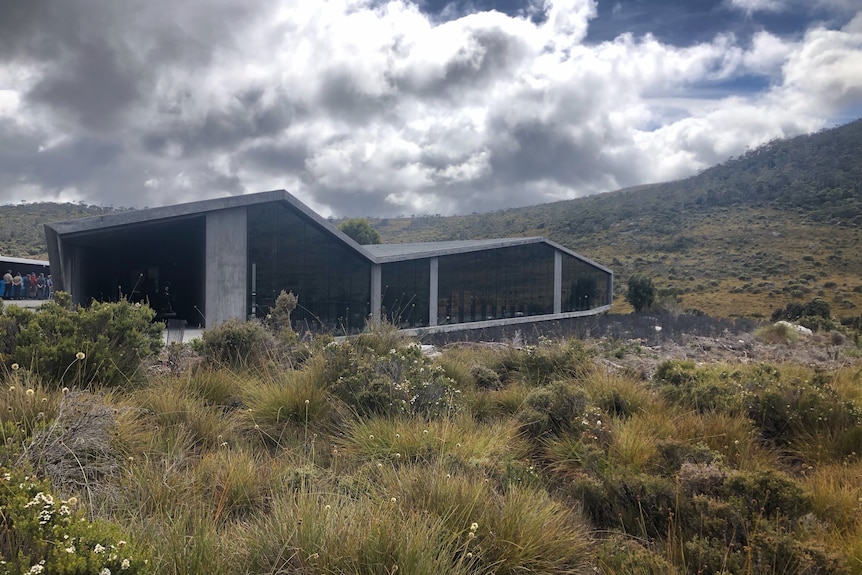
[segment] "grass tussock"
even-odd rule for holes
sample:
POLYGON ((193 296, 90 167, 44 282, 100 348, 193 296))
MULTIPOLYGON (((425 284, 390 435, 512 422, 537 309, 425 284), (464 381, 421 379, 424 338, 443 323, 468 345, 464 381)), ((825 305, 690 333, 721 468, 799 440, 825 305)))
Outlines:
MULTIPOLYGON (((0 474, 24 466, 81 502, 81 512, 118 530, 149 558, 136 566, 139 573, 430 573, 480 574, 635 573, 706 574, 710 573, 819 574, 862 573, 862 482, 858 369, 816 370, 804 365, 698 365, 682 361, 663 362, 650 382, 627 372, 608 371, 583 342, 543 342, 531 347, 454 347, 431 359, 401 333, 382 328, 344 342, 307 343, 302 362, 267 360, 248 370, 248 353, 239 368, 226 357, 193 370, 149 377, 135 388, 83 391, 47 388, 20 369, 3 375, 0 474)), ((26 511, 25 500, 0 502, 26 511)), ((0 546, 25 538, 6 538, 0 530, 0 546)))

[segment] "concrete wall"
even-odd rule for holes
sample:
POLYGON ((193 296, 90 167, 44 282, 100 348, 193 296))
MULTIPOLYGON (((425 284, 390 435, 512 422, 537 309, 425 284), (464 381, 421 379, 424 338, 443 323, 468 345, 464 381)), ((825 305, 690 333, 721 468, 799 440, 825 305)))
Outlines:
POLYGON ((206 301, 204 313, 206 320, 206 327, 213 327, 231 318, 245 319, 247 314, 247 277, 248 273, 247 256, 247 224, 246 207, 209 212, 206 216, 206 301))

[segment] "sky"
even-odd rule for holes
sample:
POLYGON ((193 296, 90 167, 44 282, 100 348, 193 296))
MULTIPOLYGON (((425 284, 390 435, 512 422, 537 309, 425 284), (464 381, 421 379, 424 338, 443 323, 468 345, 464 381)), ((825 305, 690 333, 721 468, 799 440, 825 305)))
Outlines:
POLYGON ((862 4, 857 0, 266 0, 0 0, 0 204, 55 200, 141 208, 284 188, 326 217, 473 213, 543 203, 686 177, 771 140, 829 128, 862 117, 862 4))

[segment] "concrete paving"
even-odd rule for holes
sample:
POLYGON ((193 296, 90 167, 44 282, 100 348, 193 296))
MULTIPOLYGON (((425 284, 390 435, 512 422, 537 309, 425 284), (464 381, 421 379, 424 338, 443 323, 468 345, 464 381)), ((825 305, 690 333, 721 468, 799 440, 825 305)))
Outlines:
POLYGON ((31 309, 40 307, 44 303, 50 300, 40 300, 26 299, 20 300, 6 299, 0 298, 5 305, 16 305, 22 307, 31 308, 31 309))

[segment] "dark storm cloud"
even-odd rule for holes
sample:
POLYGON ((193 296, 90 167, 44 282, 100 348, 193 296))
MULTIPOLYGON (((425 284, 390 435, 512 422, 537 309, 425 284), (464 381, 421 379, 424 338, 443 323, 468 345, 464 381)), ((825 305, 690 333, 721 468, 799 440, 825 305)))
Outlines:
POLYGON ((236 158, 236 163, 253 169, 258 169, 268 174, 303 173, 305 166, 305 162, 309 155, 308 146, 302 143, 279 143, 263 142, 252 146, 239 153, 236 158))
POLYGON ((18 198, 6 194, 13 184, 22 184, 33 172, 33 157, 37 152, 41 139, 38 134, 24 130, 17 124, 10 119, 0 117, 0 167, 0 204, 15 202, 18 198))
POLYGON ((507 126, 502 140, 507 140, 505 145, 492 147, 492 168, 496 179, 516 184, 539 180, 551 180, 575 189, 611 171, 612 166, 605 160, 601 141, 594 133, 577 138, 555 127, 534 118, 514 126, 507 126))
POLYGON ((38 153, 34 159, 34 176, 45 188, 57 190, 67 186, 69 182, 86 182, 98 177, 98 173, 117 159, 122 153, 121 147, 115 143, 89 137, 85 137, 78 139, 65 141, 60 144, 38 153))
POLYGON ((142 76, 131 58, 122 58, 119 51, 99 42, 85 44, 76 52, 67 54, 51 66, 52 70, 41 79, 27 95, 32 103, 46 105, 53 110, 71 115, 73 119, 85 127, 104 131, 115 125, 119 115, 141 96, 139 86, 142 76))
POLYGON ((317 101, 327 113, 340 120, 355 123, 365 123, 374 118, 391 110, 394 103, 393 95, 377 94, 370 94, 362 86, 360 80, 354 71, 346 67, 329 68, 323 72, 319 88, 317 92, 317 101))
POLYGON ((232 150, 247 140, 275 135, 287 129, 298 114, 296 106, 283 94, 279 93, 270 100, 264 96, 265 88, 249 88, 228 99, 230 103, 222 109, 212 108, 191 119, 185 119, 180 113, 184 106, 194 109, 206 105, 202 103, 185 103, 165 104, 167 111, 176 108, 175 112, 167 112, 168 120, 160 126, 149 129, 142 135, 141 140, 145 149, 155 154, 163 154, 176 145, 184 156, 192 156, 212 150, 232 150))
POLYGON ((116 2, 109 0, 64 0, 60 2, 44 0, 0 0, 0 62, 27 62, 41 69, 41 77, 27 94, 30 105, 39 105, 85 128, 104 131, 116 127, 121 115, 135 103, 149 96, 155 74, 162 68, 181 62, 190 62, 203 66, 211 61, 214 44, 229 45, 232 30, 242 25, 252 13, 251 8, 230 1, 169 3, 147 2, 143 0, 116 2))

